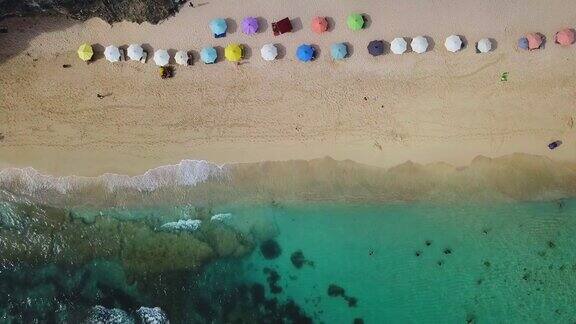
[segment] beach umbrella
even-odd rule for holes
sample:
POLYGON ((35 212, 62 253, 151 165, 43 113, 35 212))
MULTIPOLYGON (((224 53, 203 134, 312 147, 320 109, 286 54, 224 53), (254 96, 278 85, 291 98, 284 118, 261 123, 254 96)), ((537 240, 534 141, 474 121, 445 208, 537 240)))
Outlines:
POLYGON ((398 37, 400 38, 395 38, 390 44, 390 48, 392 53, 397 54, 399 55, 404 53, 407 49, 407 43, 404 38, 402 38, 398 37))
POLYGON ((242 46, 238 44, 229 44, 225 49, 225 57, 228 61, 233 62, 238 62, 242 59, 243 55, 243 53, 242 46))
POLYGON ((93 56, 93 50, 91 45, 87 43, 85 43, 79 46, 77 53, 80 59, 84 61, 89 61, 93 56))
POLYGON ((425 53, 427 50, 429 45, 428 41, 425 37, 421 36, 417 36, 412 39, 411 43, 411 47, 413 51, 419 54, 425 53))
POLYGON ((120 59, 121 55, 118 47, 117 47, 113 45, 110 45, 106 47, 104 53, 106 59, 111 62, 118 62, 120 59))
POLYGON ((189 56, 187 52, 185 51, 181 50, 177 52, 174 57, 177 64, 184 65, 188 65, 189 56))
POLYGON ((275 60, 278 54, 278 50, 277 47, 273 44, 265 44, 261 49, 261 55, 264 60, 269 61, 275 60))
POLYGON ((353 13, 348 16, 347 21, 348 28, 354 31, 361 30, 364 26, 364 19, 362 15, 357 13, 353 13))
POLYGON ((528 46, 529 50, 532 50, 539 49, 543 43, 543 39, 541 35, 537 33, 528 33, 526 36, 526 37, 528 41, 528 46))
POLYGON ((489 38, 484 38, 480 40, 479 40, 477 44, 477 50, 481 53, 486 53, 491 51, 492 49, 492 43, 489 38))
POLYGON ((215 36, 221 36, 225 34, 227 30, 227 24, 225 20, 221 18, 217 18, 210 21, 209 26, 212 32, 215 36))
POLYGON ((299 60, 303 62, 308 62, 313 60, 314 58, 315 51, 313 47, 311 45, 307 44, 301 44, 297 49, 296 55, 299 60))
POLYGON ((462 47, 462 41, 460 37, 456 35, 449 35, 451 36, 447 37, 444 44, 447 50, 454 53, 459 51, 462 47))
POLYGON ((245 17, 242 22, 242 31, 243 33, 248 35, 252 35, 257 33, 259 29, 259 24, 257 18, 253 17, 245 17))
POLYGON ((336 43, 332 45, 331 46, 331 54, 334 60, 341 60, 345 58, 348 54, 348 50, 346 44, 342 43, 336 43))
POLYGON ((312 19, 312 31, 318 34, 320 34, 328 30, 328 23, 325 17, 321 17, 317 16, 312 19))
POLYGON ((529 49, 529 45, 528 40, 526 37, 521 37, 518 41, 518 46, 520 49, 527 50, 529 49))
POLYGON ((142 47, 138 44, 130 44, 127 50, 127 54, 130 59, 133 60, 138 61, 142 59, 144 51, 142 47))
POLYGON ((384 52, 384 42, 380 40, 372 40, 374 41, 370 41, 367 48, 369 53, 373 56, 378 56, 383 54, 384 52))
POLYGON ((566 28, 556 33, 554 37, 555 42, 563 46, 568 46, 574 43, 575 41, 575 34, 573 29, 566 28))
POLYGON ((206 47, 201 50, 200 55, 201 60, 206 64, 211 64, 216 62, 218 55, 216 49, 213 47, 206 47))
POLYGON ((170 55, 169 54, 167 51, 168 50, 160 49, 155 51, 153 59, 157 66, 165 66, 169 64, 170 55))

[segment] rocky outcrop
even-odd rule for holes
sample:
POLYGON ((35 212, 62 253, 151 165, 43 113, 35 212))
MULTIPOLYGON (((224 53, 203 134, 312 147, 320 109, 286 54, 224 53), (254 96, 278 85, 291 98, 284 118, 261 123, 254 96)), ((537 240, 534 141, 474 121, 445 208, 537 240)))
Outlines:
POLYGON ((85 20, 94 17, 98 17, 110 23, 117 22, 125 20, 140 23, 146 21, 155 24, 162 20, 167 18, 177 12, 180 5, 184 1, 176 0, 0 0, 0 19, 11 16, 28 16, 41 14, 48 15, 63 15, 74 19, 85 20))

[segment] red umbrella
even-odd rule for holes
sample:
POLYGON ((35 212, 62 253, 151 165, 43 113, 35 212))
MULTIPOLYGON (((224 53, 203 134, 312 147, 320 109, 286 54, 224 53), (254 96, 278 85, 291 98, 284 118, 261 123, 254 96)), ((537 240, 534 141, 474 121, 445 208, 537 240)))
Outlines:
POLYGON ((526 36, 526 37, 528 41, 528 46, 530 50, 532 50, 539 49, 541 46, 543 42, 543 39, 541 35, 537 33, 528 33, 526 36))
POLYGON ((328 30, 328 23, 325 17, 317 17, 319 16, 312 18, 312 30, 316 33, 320 34, 328 30))
POLYGON ((556 33, 554 37, 556 43, 557 43, 563 46, 568 46, 574 43, 575 41, 575 34, 573 30, 568 28, 566 28, 556 33))

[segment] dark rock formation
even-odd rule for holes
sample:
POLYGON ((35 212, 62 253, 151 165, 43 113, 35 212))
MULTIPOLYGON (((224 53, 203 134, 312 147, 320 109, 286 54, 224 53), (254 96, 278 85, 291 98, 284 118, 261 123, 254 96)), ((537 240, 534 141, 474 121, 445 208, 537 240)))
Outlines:
POLYGON ((167 18, 177 12, 181 2, 172 0, 0 0, 0 19, 11 16, 52 15, 63 15, 67 17, 79 20, 85 20, 94 17, 98 17, 110 23, 126 20, 139 23, 146 21, 155 24, 162 20, 167 18))
POLYGON ((279 244, 274 240, 270 239, 265 241, 260 245, 260 250, 265 259, 275 259, 281 255, 281 248, 279 244))
POLYGON ((314 267, 314 262, 306 259, 302 251, 298 250, 291 254, 291 258, 290 259, 292 263, 297 269, 301 269, 304 265, 308 265, 312 267, 314 267))

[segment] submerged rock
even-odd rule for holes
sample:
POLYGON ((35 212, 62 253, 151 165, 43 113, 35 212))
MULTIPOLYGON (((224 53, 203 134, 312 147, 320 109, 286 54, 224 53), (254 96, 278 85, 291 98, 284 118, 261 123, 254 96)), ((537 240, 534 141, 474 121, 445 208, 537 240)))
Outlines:
POLYGON ((270 239, 265 241, 260 245, 260 250, 265 259, 275 259, 280 256, 281 252, 281 248, 277 241, 273 240, 274 239, 270 239))
POLYGON ((329 296, 334 297, 344 296, 345 295, 345 291, 343 288, 339 286, 334 284, 330 284, 327 292, 329 296))
POLYGON ((299 269, 303 267, 305 265, 314 266, 314 262, 306 259, 302 251, 298 250, 293 253, 292 254, 290 259, 292 263, 295 267, 299 269))
POLYGON ((282 292, 283 288, 278 285, 278 283, 281 278, 281 277, 278 273, 278 272, 270 268, 264 268, 263 270, 266 275, 267 273, 267 283, 268 281, 270 291, 274 294, 278 294, 282 292))

